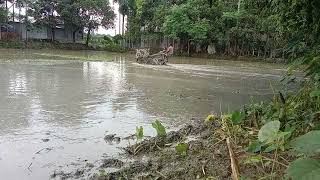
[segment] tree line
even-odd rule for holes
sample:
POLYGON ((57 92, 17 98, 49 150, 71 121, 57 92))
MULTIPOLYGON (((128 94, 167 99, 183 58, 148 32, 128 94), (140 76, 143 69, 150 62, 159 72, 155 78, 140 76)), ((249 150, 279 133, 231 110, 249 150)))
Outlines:
POLYGON ((62 24, 66 27, 71 28, 73 33, 73 39, 75 42, 75 34, 78 30, 82 29, 86 29, 87 33, 86 44, 88 45, 91 35, 92 31, 96 29, 101 26, 105 28, 109 28, 114 26, 114 20, 116 15, 110 5, 108 0, 36 0, 0 0, 0 25, 4 25, 11 21, 15 21, 22 22, 27 24, 27 29, 36 28, 39 26, 44 26, 52 29, 52 41, 55 41, 55 30, 56 26, 62 24), (25 14, 23 16, 19 13, 19 18, 15 20, 15 13, 14 11, 16 5, 19 9, 23 8, 25 10, 25 14))
POLYGON ((295 57, 316 44, 319 44, 320 6, 320 2, 316 0, 207 0, 119 0, 122 16, 127 16, 128 20, 126 38, 138 46, 142 37, 154 39, 165 37, 173 39, 175 43, 180 44, 179 48, 181 52, 206 52, 209 45, 216 54, 236 56, 251 56, 276 58, 274 57, 287 58, 295 57))

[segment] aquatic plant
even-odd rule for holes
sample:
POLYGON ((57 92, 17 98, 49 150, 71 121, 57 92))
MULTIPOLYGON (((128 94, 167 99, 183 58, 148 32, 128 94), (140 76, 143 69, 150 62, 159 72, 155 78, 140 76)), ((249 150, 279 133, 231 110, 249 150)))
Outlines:
POLYGON ((143 127, 142 126, 138 127, 137 125, 136 130, 136 135, 135 133, 137 140, 139 140, 143 139, 144 135, 143 127))
POLYGON ((152 127, 157 131, 157 135, 160 136, 166 136, 166 130, 164 126, 163 126, 159 120, 156 120, 156 121, 152 123, 152 127))

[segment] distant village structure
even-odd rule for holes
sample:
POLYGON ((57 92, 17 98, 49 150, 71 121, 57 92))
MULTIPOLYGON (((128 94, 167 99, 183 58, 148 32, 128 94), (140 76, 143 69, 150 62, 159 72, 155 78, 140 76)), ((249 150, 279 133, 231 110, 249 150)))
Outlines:
POLYGON ((73 35, 73 29, 75 28, 64 26, 64 24, 57 25, 52 31, 52 28, 44 26, 37 26, 30 29, 27 29, 27 27, 25 23, 21 22, 12 22, 12 21, 7 24, 1 26, 0 37, 0 39, 10 39, 31 40, 35 40, 50 41, 52 38, 54 32, 54 39, 57 41, 64 43, 78 42, 82 42, 84 37, 83 28, 77 31, 73 35))
POLYGON ((28 40, 49 41, 53 39, 59 42, 66 43, 77 42, 75 43, 83 42, 84 36, 84 28, 76 28, 68 26, 65 26, 63 22, 57 24, 54 28, 43 25, 29 24, 28 29, 24 18, 29 18, 27 17, 21 18, 21 7, 17 7, 9 1, 0 0, 0 6, 4 7, 8 10, 10 15, 8 18, 6 23, 0 23, 0 40, 19 40, 24 41, 28 40), (17 8, 18 8, 18 12, 16 15, 17 8), (75 29, 79 29, 75 32, 74 31, 75 29))

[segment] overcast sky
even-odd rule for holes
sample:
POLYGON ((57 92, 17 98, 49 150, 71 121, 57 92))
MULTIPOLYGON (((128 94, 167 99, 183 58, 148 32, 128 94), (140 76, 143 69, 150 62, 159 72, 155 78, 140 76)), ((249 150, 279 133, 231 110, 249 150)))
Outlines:
POLYGON ((114 9, 115 15, 116 13, 115 25, 115 29, 105 29, 101 27, 96 31, 96 33, 103 34, 108 34, 113 36, 117 33, 118 35, 119 31, 119 19, 121 24, 122 24, 122 18, 123 17, 119 18, 118 6, 119 8, 118 4, 114 3, 113 4, 113 0, 109 0, 110 4, 114 9))

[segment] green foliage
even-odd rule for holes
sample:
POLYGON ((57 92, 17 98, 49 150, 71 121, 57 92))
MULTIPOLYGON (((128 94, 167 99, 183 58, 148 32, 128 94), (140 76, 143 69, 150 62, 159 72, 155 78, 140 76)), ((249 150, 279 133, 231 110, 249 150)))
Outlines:
POLYGON ((304 154, 308 156, 310 156, 320 153, 320 131, 311 131, 295 139, 291 142, 291 145, 296 152, 304 154))
MULTIPOLYGON (((261 127, 260 131, 259 129, 258 138, 261 144, 266 147, 264 150, 264 152, 271 152, 275 150, 280 149, 283 151, 285 150, 285 144, 287 143, 286 140, 290 137, 291 133, 292 132, 283 132, 279 131, 280 129, 280 121, 271 121, 261 127)), ((249 146, 250 149, 255 150, 254 147, 255 146, 251 147, 249 146)), ((257 150, 259 144, 255 145, 257 146, 256 148, 257 150)))
MULTIPOLYGON (((296 160, 290 164, 286 172, 286 173, 288 177, 294 180, 316 180, 320 178, 320 160, 309 158, 302 158, 296 160)), ((300 153, 306 156, 311 156, 318 155, 320 152, 320 143, 319 139, 320 135, 320 131, 311 131, 295 139, 291 142, 291 145, 295 151, 296 152, 300 153)))
POLYGON ((286 172, 288 177, 292 179, 293 180, 316 180, 320 179, 320 161, 318 160, 313 159, 309 158, 303 158, 297 160, 292 163, 291 163, 286 172))
POLYGON ((310 97, 320 97, 320 90, 317 90, 313 91, 310 93, 310 97))
POLYGON ((232 114, 231 119, 232 123, 235 124, 239 124, 244 120, 245 116, 245 114, 244 113, 239 111, 236 111, 232 114))
POLYGON ((269 142, 274 140, 280 128, 280 121, 272 121, 270 122, 269 122, 263 126, 260 130, 258 134, 258 138, 260 142, 269 142))
POLYGON ((245 160, 244 164, 248 164, 261 163, 263 159, 262 156, 258 155, 254 155, 249 157, 245 160))
POLYGON ((155 129, 156 129, 158 137, 159 136, 163 136, 161 137, 166 136, 166 130, 164 126, 163 126, 159 120, 156 120, 156 121, 152 123, 152 127, 155 129))
POLYGON ((0 25, 4 24, 6 22, 8 14, 7 10, 3 7, 0 7, 0 25))
POLYGON ((175 148, 176 152, 180 155, 182 156, 186 156, 187 155, 188 145, 187 143, 179 143, 175 148))
POLYGON ((144 135, 143 127, 141 125, 140 127, 136 127, 136 138, 139 140, 143 139, 144 135))
POLYGON ((253 153, 260 152, 263 145, 264 144, 258 141, 255 141, 251 143, 250 144, 247 148, 246 150, 249 152, 253 153))
MULTIPOLYGON (((112 9, 109 4, 109 0, 94 0, 96 1, 88 0, 58 0, 54 1, 42 0, 38 0, 28 4, 28 15, 32 17, 36 25, 42 26, 46 26, 50 28, 54 28, 62 23, 66 26, 70 27, 73 33, 81 29, 85 28, 88 32, 87 44, 89 43, 91 31, 101 26, 107 28, 113 27, 115 15, 112 9)), ((54 40, 54 33, 51 38, 54 40)))
POLYGON ((100 50, 104 50, 112 52, 125 52, 125 49, 121 47, 118 43, 118 36, 113 37, 105 35, 95 34, 94 35, 93 34, 89 43, 89 46, 93 47, 95 49, 100 50))
POLYGON ((178 6, 178 5, 173 6, 170 11, 164 22, 164 32, 168 35, 173 38, 181 38, 187 35, 191 39, 199 42, 203 41, 207 38, 207 34, 209 30, 209 20, 205 18, 201 12, 203 8, 207 8, 207 6, 203 6, 205 1, 203 0, 190 0, 186 3, 178 6))

